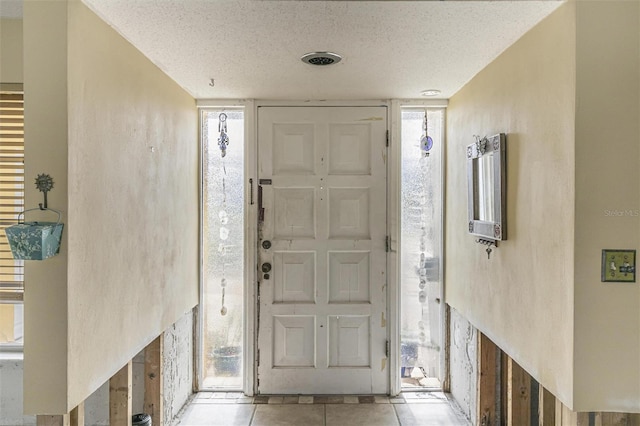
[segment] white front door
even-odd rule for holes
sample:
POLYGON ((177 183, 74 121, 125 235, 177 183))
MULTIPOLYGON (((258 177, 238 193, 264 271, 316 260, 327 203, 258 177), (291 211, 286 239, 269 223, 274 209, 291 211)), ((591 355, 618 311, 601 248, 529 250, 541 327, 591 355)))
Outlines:
POLYGON ((264 394, 386 394, 389 390, 389 369, 387 357, 386 213, 387 107, 264 107, 258 108, 258 147, 259 207, 263 208, 259 229, 258 393, 264 394))

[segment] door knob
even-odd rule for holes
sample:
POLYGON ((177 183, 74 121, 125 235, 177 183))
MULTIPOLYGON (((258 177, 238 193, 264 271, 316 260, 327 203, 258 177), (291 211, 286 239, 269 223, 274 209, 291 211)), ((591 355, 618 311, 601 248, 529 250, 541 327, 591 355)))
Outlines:
POLYGON ((272 267, 270 263, 263 263, 261 268, 262 270, 262 272, 266 273, 270 272, 272 267))
POLYGON ((265 249, 269 249, 271 246, 271 242, 268 240, 264 240, 262 243, 262 247, 265 249))

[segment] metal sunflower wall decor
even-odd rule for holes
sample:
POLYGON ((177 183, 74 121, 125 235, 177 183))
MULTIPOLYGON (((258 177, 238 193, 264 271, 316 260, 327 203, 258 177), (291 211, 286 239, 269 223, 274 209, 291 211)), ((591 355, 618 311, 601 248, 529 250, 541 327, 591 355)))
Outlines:
POLYGON ((35 180, 35 184, 37 189, 44 194, 44 202, 39 204, 41 209, 46 209, 48 204, 47 199, 47 193, 54 187, 54 182, 51 176, 43 173, 38 175, 35 180))

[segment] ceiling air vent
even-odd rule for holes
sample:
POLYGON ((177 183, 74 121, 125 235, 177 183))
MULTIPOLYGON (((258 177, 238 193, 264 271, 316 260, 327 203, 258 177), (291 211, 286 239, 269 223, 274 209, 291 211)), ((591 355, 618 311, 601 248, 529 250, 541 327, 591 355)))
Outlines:
POLYGON ((337 63, 341 61, 341 56, 335 53, 329 52, 311 52, 313 53, 308 53, 302 56, 301 59, 302 61, 311 65, 322 66, 330 65, 337 63))

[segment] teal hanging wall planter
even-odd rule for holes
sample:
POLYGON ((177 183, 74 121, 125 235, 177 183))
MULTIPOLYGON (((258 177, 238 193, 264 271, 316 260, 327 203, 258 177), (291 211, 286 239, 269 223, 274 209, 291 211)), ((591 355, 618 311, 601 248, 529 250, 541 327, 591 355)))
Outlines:
POLYGON ((42 174, 37 177, 36 181, 36 185, 40 191, 44 193, 44 203, 41 203, 38 208, 29 209, 22 212, 18 215, 18 224, 6 228, 5 231, 14 259, 21 260, 44 260, 58 254, 64 225, 61 221, 61 212, 47 208, 47 193, 53 186, 53 181, 50 176, 42 174), (58 217, 56 222, 44 222, 40 221, 24 222, 25 213, 36 210, 49 211, 56 213, 58 217))
MULTIPOLYGON (((60 243, 64 224, 60 222, 60 212, 50 209, 45 209, 54 212, 58 214, 58 222, 21 222, 5 229, 9 243, 14 259, 25 260, 43 260, 54 256, 59 253, 60 243)), ((25 210, 21 215, 25 213, 30 210, 25 210)), ((32 210, 40 210, 37 208, 32 210)))

